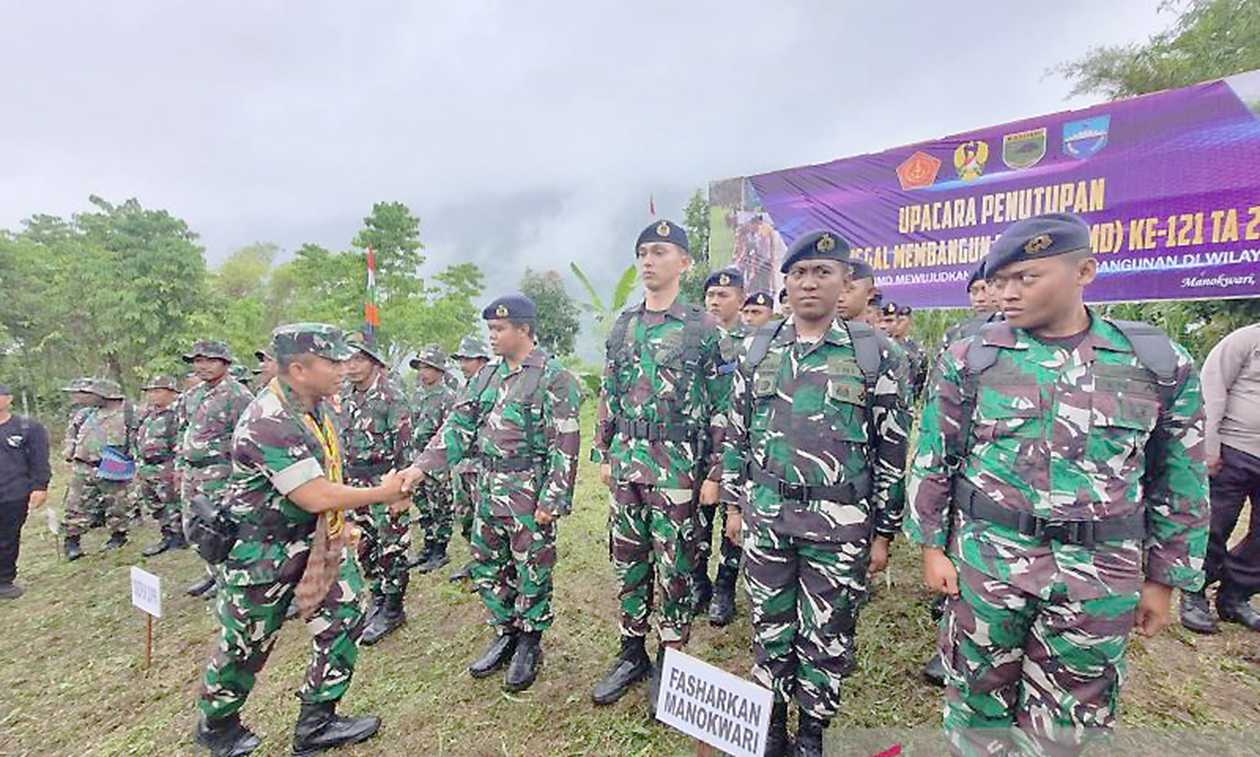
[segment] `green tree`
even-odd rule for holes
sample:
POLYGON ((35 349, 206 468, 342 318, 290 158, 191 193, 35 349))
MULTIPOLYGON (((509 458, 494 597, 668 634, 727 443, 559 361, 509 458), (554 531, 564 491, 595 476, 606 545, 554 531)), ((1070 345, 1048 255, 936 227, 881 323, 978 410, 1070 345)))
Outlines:
POLYGON ((419 235, 419 220, 406 205, 400 202, 378 202, 373 205, 370 215, 364 218, 364 226, 352 240, 352 247, 364 252, 369 246, 375 252, 378 285, 382 298, 415 294, 422 288, 418 270, 426 259, 420 251, 423 247, 419 235))
POLYGON ((535 302, 537 309, 538 343, 554 356, 564 357, 572 354, 580 324, 579 319, 580 309, 567 292, 561 275, 554 271, 536 272, 527 268, 520 282, 520 290, 535 302))
POLYGON ((607 300, 600 296, 587 276, 576 263, 570 262, 570 269, 583 287, 588 297, 588 302, 578 305, 594 318, 597 332, 601 338, 610 331, 618 313, 625 307, 638 281, 638 272, 634 265, 626 267, 607 300))
POLYGON ((706 193, 701 189, 696 189, 685 208, 683 224, 687 231, 693 265, 689 271, 685 274, 681 283, 681 290, 683 297, 694 304, 703 306, 704 298, 704 282, 711 272, 709 249, 710 228, 709 224, 710 206, 706 193))

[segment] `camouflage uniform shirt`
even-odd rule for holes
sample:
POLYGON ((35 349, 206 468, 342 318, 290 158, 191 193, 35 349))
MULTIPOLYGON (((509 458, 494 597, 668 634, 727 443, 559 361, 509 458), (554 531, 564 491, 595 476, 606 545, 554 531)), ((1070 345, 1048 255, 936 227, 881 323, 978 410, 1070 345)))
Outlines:
POLYGON ((151 407, 146 411, 140 422, 136 444, 140 475, 152 475, 157 473, 174 458, 178 430, 176 409, 173 405, 165 408, 151 407))
POLYGON ((412 434, 410 409, 402 389, 383 371, 378 370, 370 385, 362 391, 352 384, 347 386, 338 397, 338 416, 340 423, 346 476, 357 480, 375 478, 391 468, 400 470, 407 465, 412 434), (363 476, 358 472, 370 467, 381 469, 363 476))

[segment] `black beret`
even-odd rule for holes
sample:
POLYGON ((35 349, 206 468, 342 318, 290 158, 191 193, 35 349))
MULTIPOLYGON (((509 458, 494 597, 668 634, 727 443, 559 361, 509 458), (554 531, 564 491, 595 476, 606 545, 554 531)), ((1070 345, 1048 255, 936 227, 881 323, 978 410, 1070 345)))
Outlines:
POLYGON ((705 280, 704 287, 704 292, 714 286, 722 286, 739 288, 743 288, 743 280, 742 275, 737 269, 724 269, 713 273, 705 280))
POLYGON ((836 233, 828 231, 815 231, 806 234, 796 240, 789 249, 780 268, 780 273, 787 273, 793 264, 799 261, 814 259, 827 259, 845 263, 849 262, 850 245, 844 237, 836 233))
POLYGON ((897 315, 902 316, 908 316, 912 314, 913 310, 911 306, 907 305, 904 305, 897 308, 897 315))
POLYGON ((771 295, 768 292, 760 291, 752 294, 747 297, 744 302, 744 306, 749 306, 751 305, 769 307, 773 307, 773 303, 771 295))
POLYGON ((781 304, 786 303, 787 299, 787 292, 786 288, 781 288, 778 295, 778 302, 781 304))
POLYGON ((851 279, 855 280, 868 279, 874 280, 874 269, 867 263, 863 261, 854 259, 849 262, 851 270, 851 279))
POLYGON ((9 389, 7 385, 0 383, 0 395, 11 396, 12 394, 11 390, 9 389))
POLYGON ((869 302, 872 306, 879 307, 882 305, 883 297, 883 292, 875 292, 870 298, 869 302))
POLYGON ((898 315, 899 309, 896 303, 890 301, 882 305, 881 312, 887 316, 893 316, 898 315))
POLYGON ((671 243, 680 247, 685 251, 689 251, 688 237, 685 229, 667 220, 663 220, 649 225, 640 234, 635 244, 635 250, 637 254, 638 247, 646 243, 663 242, 671 243))
POLYGON ((978 265, 973 271, 968 281, 967 286, 968 291, 977 281, 983 281, 985 278, 985 260, 982 258, 978 265))
POLYGON ((536 305, 530 298, 522 294, 512 294, 494 300, 484 309, 482 315, 484 320, 507 319, 516 321, 533 320, 536 316, 536 305))
POLYGON ((991 276, 1007 265, 1024 260, 1047 258, 1090 248, 1090 233, 1088 225, 1079 217, 1073 214, 1055 213, 1041 215, 1014 223, 1005 229, 994 243, 986 257, 985 276, 991 276))

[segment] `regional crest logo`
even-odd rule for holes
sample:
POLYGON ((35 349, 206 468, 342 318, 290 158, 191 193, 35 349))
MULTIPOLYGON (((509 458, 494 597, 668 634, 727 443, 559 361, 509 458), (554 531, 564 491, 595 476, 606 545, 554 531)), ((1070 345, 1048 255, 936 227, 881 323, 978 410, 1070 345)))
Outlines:
POLYGON ((954 164, 959 178, 965 181, 973 180, 982 175, 989 156, 989 149, 987 143, 982 140, 969 140, 959 145, 954 152, 954 164))
POLYGON ((1047 129, 1043 127, 1038 129, 1012 133, 1003 136, 1002 158, 1005 165, 1013 169, 1025 169, 1037 164, 1045 156, 1047 141, 1047 129))
POLYGON ((1088 158, 1100 151, 1107 143, 1110 120, 1110 115, 1105 115, 1065 123, 1063 127, 1063 150, 1064 154, 1080 159, 1088 158))
POLYGON ((902 190, 907 190, 927 187, 932 185, 935 181, 942 161, 922 151, 917 151, 898 166, 896 171, 902 190))

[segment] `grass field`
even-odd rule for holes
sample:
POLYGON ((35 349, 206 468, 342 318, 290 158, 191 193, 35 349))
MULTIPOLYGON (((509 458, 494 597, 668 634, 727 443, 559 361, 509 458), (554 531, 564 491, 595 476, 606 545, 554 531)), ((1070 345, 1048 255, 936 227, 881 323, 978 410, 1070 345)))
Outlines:
MULTIPOLYGON (((98 530, 84 540, 89 555, 74 564, 60 562, 40 511, 27 522, 20 570, 26 596, 0 605, 0 621, 5 647, 0 662, 0 755, 200 755, 191 740, 199 677, 212 643, 214 628, 207 603, 181 593, 201 572, 194 553, 182 550, 144 561, 139 552, 156 534, 151 523, 137 530, 125 549, 105 555, 99 551, 107 535, 98 530), (137 563, 164 578, 164 616, 157 624, 154 665, 144 670, 145 619, 130 606, 128 568, 137 563)), ((615 587, 606 547, 606 495, 591 464, 582 464, 573 516, 561 522, 555 625, 544 641, 546 657, 538 683, 523 695, 504 695, 496 678, 472 680, 464 668, 489 640, 479 598, 445 581, 449 568, 434 576, 414 575, 407 601, 409 623, 381 644, 363 650, 343 711, 381 714, 385 723, 376 739, 336 754, 513 755, 657 755, 691 753, 691 742, 648 720, 643 686, 612 707, 596 708, 589 701, 589 689, 604 672, 618 646, 615 587)), ((1134 727, 1253 730, 1260 721, 1260 636, 1229 625, 1220 637, 1200 638, 1175 627, 1152 641, 1133 641, 1122 710, 1122 723, 1134 727)), ((922 682, 917 671, 934 638, 914 551, 899 540, 893 555, 891 588, 882 582, 859 623, 859 666, 845 687, 843 713, 830 731, 835 744, 843 743, 844 729, 933 727, 939 720, 940 692, 922 682)), ((287 624, 242 716, 265 741, 259 755, 287 754, 298 703, 295 698, 310 648, 304 626, 287 624)), ((750 654, 746 601, 741 593, 738 621, 721 631, 698 623, 688 651, 739 675, 746 675, 750 654)), ((466 556, 466 547, 456 535, 451 568, 466 556)), ((591 428, 588 405, 583 428, 591 428)))

